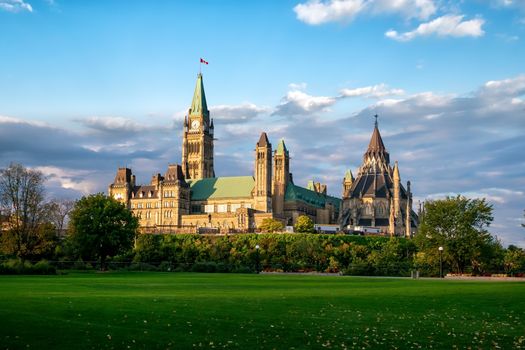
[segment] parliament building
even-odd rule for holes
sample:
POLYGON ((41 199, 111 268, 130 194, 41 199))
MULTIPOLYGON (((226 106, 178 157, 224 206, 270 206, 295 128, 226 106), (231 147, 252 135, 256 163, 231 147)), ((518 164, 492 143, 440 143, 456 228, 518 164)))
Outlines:
POLYGON ((364 162, 355 180, 349 170, 343 179, 343 199, 327 195, 327 185, 310 181, 305 188, 295 184, 292 176, 289 152, 282 138, 274 150, 267 134, 263 131, 255 145, 253 174, 245 176, 217 177, 214 168, 214 124, 207 106, 202 74, 198 74, 192 102, 184 121, 182 147, 182 164, 169 164, 164 174, 156 173, 147 185, 139 185, 130 168, 118 168, 113 184, 109 184, 109 195, 125 204, 139 219, 141 231, 154 233, 251 232, 257 230, 264 218, 273 218, 281 221, 286 225, 293 225, 299 216, 307 214, 316 224, 331 225, 341 224, 341 228, 353 228, 363 226, 378 227, 381 234, 400 235, 411 235, 417 224, 417 217, 411 210, 411 196, 409 184, 406 189, 401 185, 397 166, 390 168, 389 160, 376 124, 364 162))

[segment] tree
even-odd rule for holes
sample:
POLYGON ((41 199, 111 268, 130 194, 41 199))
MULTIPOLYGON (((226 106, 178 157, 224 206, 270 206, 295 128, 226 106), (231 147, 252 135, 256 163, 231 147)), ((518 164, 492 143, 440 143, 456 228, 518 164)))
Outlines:
POLYGON ((295 232, 304 233, 315 233, 314 224, 311 218, 305 215, 302 215, 298 217, 294 226, 294 230, 295 232))
POLYGON ((25 259, 38 256, 49 246, 49 239, 55 239, 49 235, 48 207, 45 202, 44 175, 39 171, 26 168, 20 164, 12 163, 6 169, 0 169, 0 207, 3 219, 2 246, 3 250, 20 258, 25 259))
POLYGON ((62 237, 66 227, 66 222, 69 215, 75 205, 75 201, 62 199, 55 199, 48 203, 49 220, 52 222, 56 229, 57 235, 62 237))
POLYGON ((132 248, 138 227, 138 219, 121 203, 112 198, 100 193, 81 198, 75 205, 70 215, 70 220, 69 225, 72 243, 79 254, 84 260, 100 259, 101 267, 103 271, 106 267, 106 261, 108 257, 112 257, 118 254, 124 253, 132 248))
POLYGON ((264 232, 272 233, 275 232, 281 232, 284 228, 284 226, 282 222, 276 219, 270 218, 266 218, 262 220, 260 227, 260 229, 264 232))
POLYGON ((509 245, 505 252, 504 259, 504 265, 505 273, 510 274, 517 272, 522 272, 525 268, 525 252, 523 249, 513 245, 509 245))
POLYGON ((492 247, 496 247, 495 240, 486 229, 493 220, 492 211, 492 206, 483 199, 469 199, 462 196, 448 197, 442 200, 429 201, 425 202, 425 208, 416 241, 421 252, 428 252, 432 255, 437 256, 439 246, 444 246, 443 257, 457 273, 464 273, 467 266, 480 266, 481 263, 490 258, 488 250, 492 247))

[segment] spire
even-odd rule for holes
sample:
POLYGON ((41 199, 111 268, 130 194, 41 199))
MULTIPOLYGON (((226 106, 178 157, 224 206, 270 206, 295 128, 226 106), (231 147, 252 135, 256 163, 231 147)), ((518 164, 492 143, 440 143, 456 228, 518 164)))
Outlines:
POLYGON ((393 171, 393 177, 394 181, 398 181, 400 180, 400 176, 399 172, 398 163, 396 160, 395 163, 393 171))
POLYGON ((259 141, 257 142, 257 146, 260 147, 265 147, 269 145, 270 145, 270 143, 265 132, 262 132, 259 141))
POLYGON ((315 185, 313 180, 309 180, 307 184, 307 187, 306 187, 308 190, 315 191, 315 185))
POLYGON ((371 152, 376 151, 374 152, 381 151, 383 152, 387 150, 386 149, 382 140, 378 127, 377 119, 376 118, 375 125, 371 139, 368 148, 367 152, 371 152))
POLYGON ((348 182, 353 182, 354 180, 353 174, 352 173, 350 169, 348 169, 345 173, 344 180, 348 182))
POLYGON ((380 133, 378 127, 377 115, 375 115, 375 119, 374 128, 367 150, 364 155, 364 160, 370 160, 374 159, 378 162, 381 162, 381 169, 387 168, 389 163, 389 154, 385 147, 380 133))
POLYGON ((205 94, 204 90, 202 74, 200 72, 197 77, 197 80, 194 94, 190 110, 190 114, 207 114, 208 112, 205 94))
POLYGON ((284 140, 285 139, 281 139, 277 147, 276 154, 279 155, 288 155, 288 151, 285 145, 284 140))

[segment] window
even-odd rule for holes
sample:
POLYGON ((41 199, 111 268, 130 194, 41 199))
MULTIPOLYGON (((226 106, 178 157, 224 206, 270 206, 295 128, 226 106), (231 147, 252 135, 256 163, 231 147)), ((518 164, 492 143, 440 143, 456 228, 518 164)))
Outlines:
POLYGON ((227 212, 227 209, 228 205, 226 204, 218 204, 217 207, 217 211, 218 213, 222 213, 227 212))
POLYGON ((231 204, 230 207, 231 212, 234 212, 241 207, 241 205, 237 203, 235 204, 231 204))
POLYGON ((204 211, 206 212, 204 213, 213 213, 214 211, 214 205, 205 205, 204 211))

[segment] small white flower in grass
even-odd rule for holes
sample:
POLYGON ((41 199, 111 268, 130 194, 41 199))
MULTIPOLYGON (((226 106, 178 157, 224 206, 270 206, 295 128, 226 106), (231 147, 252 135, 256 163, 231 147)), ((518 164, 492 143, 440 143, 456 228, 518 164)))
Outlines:
POLYGON ((108 334, 107 335, 108 340, 111 340, 111 336, 112 335, 108 334))

